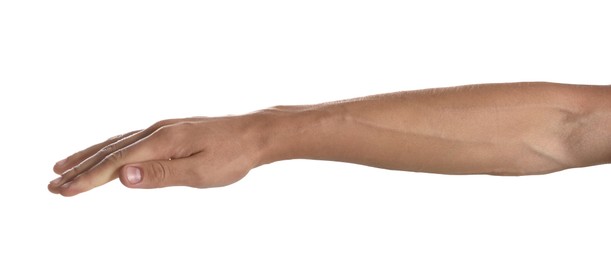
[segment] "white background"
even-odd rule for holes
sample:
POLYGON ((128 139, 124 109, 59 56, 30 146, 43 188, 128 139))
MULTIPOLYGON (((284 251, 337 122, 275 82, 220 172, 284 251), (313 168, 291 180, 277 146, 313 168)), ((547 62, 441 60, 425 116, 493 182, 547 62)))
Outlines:
POLYGON ((1 124, 0 259, 40 259, 42 255, 54 259, 118 259, 158 257, 177 259, 351 259, 357 257, 376 259, 611 259, 611 242, 611 177, 605 165, 534 177, 450 176, 382 170, 350 164, 299 160, 280 162, 255 169, 243 180, 226 188, 203 190, 182 187, 153 190, 129 190, 116 181, 71 199, 48 193, 45 185, 55 177, 51 168, 58 159, 117 134, 145 127, 161 119, 186 116, 239 114, 279 104, 307 104, 386 92, 475 83, 537 80, 575 83, 610 84, 611 17, 604 1, 480 1, 228 1, 0 1, 0 120, 1 124))

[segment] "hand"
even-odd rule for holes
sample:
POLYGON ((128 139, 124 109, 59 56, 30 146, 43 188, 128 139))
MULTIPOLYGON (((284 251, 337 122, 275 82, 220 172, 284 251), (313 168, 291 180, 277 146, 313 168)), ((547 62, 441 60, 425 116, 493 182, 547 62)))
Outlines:
POLYGON ((125 186, 132 188, 156 188, 170 186, 188 186, 201 188, 225 186, 240 180, 253 168, 258 166, 258 154, 260 150, 259 134, 254 130, 259 123, 250 116, 230 116, 232 117, 175 119, 161 121, 146 129, 117 136, 78 152, 54 165, 54 171, 62 175, 48 185, 49 191, 66 196, 72 196, 89 190, 111 181, 118 177, 125 186))

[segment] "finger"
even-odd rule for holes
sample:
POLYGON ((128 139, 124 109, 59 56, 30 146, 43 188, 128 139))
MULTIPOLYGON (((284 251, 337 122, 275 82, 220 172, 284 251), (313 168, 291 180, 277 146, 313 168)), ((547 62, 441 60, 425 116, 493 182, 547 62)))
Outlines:
POLYGON ((148 136, 162 127, 179 122, 182 119, 169 119, 167 120, 163 120, 156 123, 144 130, 139 130, 116 136, 111 138, 104 142, 95 145, 77 153, 67 158, 56 163, 54 167, 54 171, 59 174, 63 174, 68 170, 74 167, 79 166, 75 174, 75 176, 88 169, 94 165, 106 156, 111 153, 135 142, 143 138, 148 136), (86 165, 80 165, 92 156, 97 154, 100 153, 97 157, 93 159, 86 165), (113 145, 113 144, 121 141, 121 144, 113 145))
MULTIPOLYGON (((74 178, 90 169, 105 159, 111 154, 120 150, 144 138, 147 131, 145 130, 119 140, 113 143, 108 144, 97 151, 97 152, 78 164, 74 166, 62 174, 60 178, 60 185, 66 182, 70 181, 74 178)), ((57 179, 53 181, 54 183, 57 179)))
POLYGON ((109 145, 118 141, 134 134, 141 131, 139 130, 135 131, 132 131, 128 133, 120 135, 115 136, 105 141, 92 146, 84 150, 78 152, 58 162, 54 165, 53 169, 55 173, 60 174, 64 173, 65 171, 74 167, 93 155, 103 148, 109 145))
POLYGON ((49 190, 54 193, 59 193, 65 196, 72 196, 87 191, 111 181, 118 177, 118 169, 124 164, 142 161, 147 161, 152 159, 169 158, 169 156, 159 152, 159 149, 151 149, 151 147, 158 147, 148 139, 144 139, 108 155, 96 165, 92 167, 88 170, 71 178, 63 178, 57 182, 49 184, 49 190))
POLYGON ((149 136, 162 128, 175 122, 178 119, 167 120, 161 121, 146 129, 141 131, 135 131, 130 135, 125 134, 123 138, 110 138, 117 141, 106 145, 98 149, 98 151, 63 173, 62 176, 52 181, 51 182, 49 187, 63 185, 64 183, 72 181, 72 179, 87 171, 99 163, 111 154, 117 151, 135 143, 149 136))
POLYGON ((191 186, 198 181, 199 176, 194 172, 198 161, 192 157, 187 157, 187 158, 168 160, 158 160, 126 165, 121 169, 119 176, 121 183, 125 186, 131 188, 156 188, 174 186, 191 186))

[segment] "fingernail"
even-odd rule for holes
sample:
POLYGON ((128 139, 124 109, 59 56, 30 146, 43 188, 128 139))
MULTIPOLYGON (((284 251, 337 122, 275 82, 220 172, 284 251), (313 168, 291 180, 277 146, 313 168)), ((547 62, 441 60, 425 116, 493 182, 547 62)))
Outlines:
POLYGON ((59 161, 56 163, 56 166, 61 166, 65 164, 67 160, 68 159, 64 159, 59 161))
POLYGON ((131 166, 128 166, 126 169, 126 175, 127 179, 131 184, 135 184, 139 183, 142 179, 141 171, 139 168, 131 166))
POLYGON ((61 181, 62 177, 59 177, 55 179, 50 182, 52 185, 56 185, 61 181))
POLYGON ((68 183, 65 183, 59 187, 62 189, 65 189, 69 187, 71 184, 71 182, 66 182, 68 183))

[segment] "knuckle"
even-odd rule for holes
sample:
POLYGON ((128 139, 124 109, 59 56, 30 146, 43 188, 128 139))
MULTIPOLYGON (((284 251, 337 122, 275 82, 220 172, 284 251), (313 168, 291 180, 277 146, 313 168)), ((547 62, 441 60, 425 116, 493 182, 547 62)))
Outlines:
POLYGON ((168 126, 165 126, 159 129, 153 134, 152 138, 154 141, 156 143, 164 148, 166 152, 178 157, 179 158, 187 156, 193 153, 193 148, 194 144, 191 128, 191 124, 180 123, 172 125, 168 126))
POLYGON ((62 174, 62 179, 64 183, 67 182, 71 181, 74 178, 80 174, 80 169, 76 166, 68 170, 62 174))
POLYGON ((196 124, 192 122, 185 122, 178 124, 177 127, 180 133, 181 133, 185 135, 189 133, 194 131, 197 125, 198 124, 196 124))
POLYGON ((104 160, 108 162, 116 164, 117 163, 121 162, 125 155, 125 151, 123 150, 118 150, 107 155, 104 160))
POLYGON ((170 169, 164 164, 160 162, 154 162, 151 164, 151 168, 152 172, 151 176, 154 182, 161 183, 165 181, 168 177, 170 174, 170 169))
POLYGON ((192 136, 191 134, 195 132, 196 124, 191 122, 181 122, 183 123, 179 123, 172 126, 172 135, 180 139, 181 140, 183 140, 192 136))
POLYGON ((71 167, 70 172, 73 172, 75 174, 79 173, 83 170, 83 166, 82 164, 79 164, 75 165, 72 169, 71 167))
POLYGON ((174 136, 173 132, 173 128, 169 126, 164 126, 155 131, 154 136, 159 139, 164 140, 172 141, 172 140, 174 136))
POLYGON ((101 154, 105 154, 106 155, 110 154, 116 150, 116 143, 112 143, 112 144, 107 145, 103 147, 100 151, 101 154))
POLYGON ((107 142, 113 142, 117 141, 121 139, 126 135, 122 134, 119 134, 121 135, 118 135, 111 137, 108 139, 107 138, 107 142))
POLYGON ((164 120, 159 121, 155 123, 150 127, 153 129, 153 130, 161 128, 165 126, 173 124, 177 120, 173 119, 166 119, 164 120))

